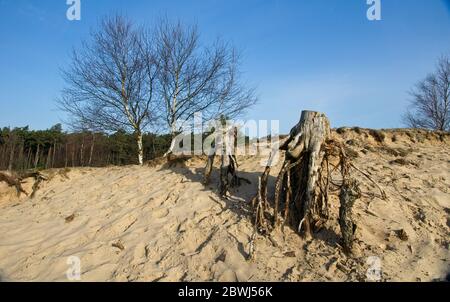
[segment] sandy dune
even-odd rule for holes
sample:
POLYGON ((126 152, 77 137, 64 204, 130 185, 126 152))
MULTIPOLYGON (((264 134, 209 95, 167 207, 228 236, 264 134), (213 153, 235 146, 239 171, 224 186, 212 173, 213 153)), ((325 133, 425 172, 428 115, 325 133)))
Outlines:
MULTIPOLYGON (((450 270, 449 237, 450 217, 450 138, 413 131, 385 131, 385 143, 379 143, 365 130, 343 129, 333 135, 347 143, 349 148, 355 151, 355 164, 369 173, 386 191, 389 200, 380 199, 374 186, 365 179, 361 179, 365 195, 355 206, 354 216, 358 225, 355 256, 351 259, 344 255, 339 245, 340 233, 337 221, 338 206, 337 197, 333 196, 332 209, 333 217, 313 241, 305 242, 289 228, 274 232, 270 239, 260 236, 254 241, 254 259, 247 259, 253 230, 248 203, 256 190, 257 178, 263 170, 259 163, 263 157, 239 157, 241 175, 254 183, 234 190, 229 200, 221 200, 216 194, 217 170, 210 186, 205 188, 201 183, 204 162, 197 158, 171 167, 160 165, 137 167, 86 168, 45 172, 52 176, 50 181, 44 183, 34 199, 16 197, 15 191, 0 183, 0 276, 2 280, 25 281, 66 281, 67 259, 72 255, 81 259, 82 281, 366 281, 372 255, 380 258, 383 281, 426 281, 443 279, 450 270)), ((272 186, 279 169, 272 169, 272 186)), ((24 187, 30 190, 31 182, 24 187)))

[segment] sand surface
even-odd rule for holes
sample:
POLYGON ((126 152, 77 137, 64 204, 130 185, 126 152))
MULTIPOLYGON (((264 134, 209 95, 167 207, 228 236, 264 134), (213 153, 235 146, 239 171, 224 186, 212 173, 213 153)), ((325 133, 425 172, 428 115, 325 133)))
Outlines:
MULTIPOLYGON (((374 265, 374 260, 378 259, 382 274, 381 281, 426 281, 444 279, 450 269, 449 237, 450 217, 450 139, 415 131, 385 131, 385 142, 379 143, 365 130, 356 131, 348 129, 333 134, 357 154, 354 164, 365 171, 385 189, 389 200, 381 200, 376 188, 366 179, 360 178, 365 194, 355 205, 354 217, 358 226, 356 233, 355 256, 347 257, 340 246, 340 232, 337 221, 339 204, 335 195, 332 199, 332 217, 313 241, 305 241, 289 228, 274 232, 270 238, 257 236, 253 243, 254 252, 252 260, 248 258, 253 230, 249 202, 256 191, 257 180, 263 170, 260 162, 265 156, 239 157, 241 175, 253 182, 233 190, 229 200, 221 200, 216 193, 218 177, 216 169, 210 186, 204 187, 201 182, 205 162, 197 158, 170 167, 162 164, 140 167, 79 168, 67 170, 44 171, 52 178, 42 184, 34 199, 26 197, 17 198, 14 190, 0 182, 0 279, 4 281, 67 281, 68 257, 75 256, 81 260, 81 281, 369 281, 368 272, 374 265), (406 232, 407 238, 399 238, 399 230, 406 232)), ((272 169, 271 188, 282 163, 272 169)), ((30 192, 32 183, 30 179, 24 187, 30 192)))

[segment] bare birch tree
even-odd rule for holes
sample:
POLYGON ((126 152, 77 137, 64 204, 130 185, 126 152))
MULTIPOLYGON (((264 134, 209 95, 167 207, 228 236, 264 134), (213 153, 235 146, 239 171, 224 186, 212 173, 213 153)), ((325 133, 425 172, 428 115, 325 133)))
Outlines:
MULTIPOLYGON (((242 113, 257 102, 253 89, 246 88, 239 79, 239 63, 238 56, 234 48, 218 40, 212 46, 203 46, 200 42, 200 37, 197 27, 184 25, 180 22, 172 23, 166 20, 162 20, 157 27, 156 33, 157 57, 161 67, 159 75, 159 85, 164 119, 173 137, 188 122, 193 118, 195 113, 201 113, 204 123, 223 115, 232 118, 242 113)), ((172 152, 174 141, 168 153, 172 152)))
POLYGON ((73 52, 72 62, 69 68, 63 71, 63 75, 66 85, 59 102, 59 107, 69 113, 73 122, 81 126, 78 127, 96 130, 111 131, 126 130, 134 133, 138 149, 138 164, 143 165, 143 149, 142 138, 143 132, 156 118, 154 110, 156 81, 158 70, 158 65, 153 54, 151 37, 141 28, 136 27, 133 23, 121 16, 114 16, 103 21, 99 30, 93 33, 90 41, 83 43, 83 47, 78 51, 73 52))
POLYGON ((404 121, 407 126, 414 128, 422 128, 440 131, 450 131, 450 59, 448 56, 444 56, 439 59, 436 71, 426 77, 423 81, 419 82, 411 92, 412 99, 411 104, 411 108, 404 116, 404 121))

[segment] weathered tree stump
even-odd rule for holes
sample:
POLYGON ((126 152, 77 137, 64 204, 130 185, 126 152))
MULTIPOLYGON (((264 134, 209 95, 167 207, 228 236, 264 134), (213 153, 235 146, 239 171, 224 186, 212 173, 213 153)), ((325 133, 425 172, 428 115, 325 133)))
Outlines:
POLYGON ((329 218, 329 191, 340 191, 340 198, 341 204, 339 221, 343 238, 344 251, 350 253, 356 226, 352 220, 351 211, 355 202, 361 195, 357 182, 350 175, 350 170, 355 171, 367 178, 379 188, 381 193, 381 198, 386 199, 386 194, 368 175, 353 165, 346 155, 344 146, 339 142, 332 139, 329 121, 325 115, 317 112, 303 111, 299 122, 291 131, 289 136, 280 143, 280 147, 273 150, 263 174, 259 179, 258 192, 252 201, 255 211, 255 229, 261 233, 267 233, 271 231, 271 227, 266 220, 266 215, 270 212, 267 194, 268 177, 274 160, 278 155, 279 150, 285 151, 285 160, 275 183, 275 195, 273 215, 273 228, 278 228, 280 221, 280 217, 283 217, 283 226, 288 223, 307 238, 311 238, 313 234, 321 229, 329 218), (335 176, 337 170, 341 173, 335 176), (331 178, 337 176, 337 181, 331 178), (279 208, 284 204, 284 209, 279 208))
POLYGON ((303 111, 301 117, 300 122, 292 129, 288 140, 279 148, 286 151, 286 157, 284 167, 288 167, 287 176, 284 181, 284 185, 286 198, 286 208, 290 205, 292 213, 291 217, 292 223, 298 227, 298 231, 303 233, 308 237, 312 235, 312 232, 318 230, 322 224, 326 221, 328 215, 326 205, 327 191, 324 191, 319 182, 321 177, 324 173, 323 168, 323 163, 325 152, 324 146, 331 135, 330 125, 329 121, 325 115, 317 112, 307 111, 303 111), (291 167, 293 163, 297 166, 291 167))
MULTIPOLYGON (((299 123, 292 129, 288 138, 281 142, 279 149, 286 151, 285 161, 275 184, 275 198, 274 221, 276 227, 279 223, 279 215, 281 200, 284 204, 284 224, 288 222, 296 227, 303 234, 308 237, 324 223, 328 216, 327 202, 328 198, 328 183, 322 183, 324 177, 328 179, 327 165, 324 164, 325 146, 331 135, 330 124, 325 115, 317 112, 303 111, 299 123)), ((258 194, 252 203, 258 205, 256 223, 263 232, 267 231, 266 223, 262 221, 265 217, 260 213, 266 211, 268 206, 267 197, 267 182, 272 162, 277 156, 278 150, 273 150, 264 173, 260 179, 260 186, 258 194)))

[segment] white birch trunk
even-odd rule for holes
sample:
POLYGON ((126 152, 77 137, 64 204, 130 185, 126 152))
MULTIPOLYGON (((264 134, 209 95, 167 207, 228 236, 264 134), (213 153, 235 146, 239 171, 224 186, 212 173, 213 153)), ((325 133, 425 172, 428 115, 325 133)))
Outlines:
POLYGON ((143 138, 142 133, 138 132, 136 140, 137 138, 138 154, 138 161, 140 166, 144 165, 143 164, 143 138))

